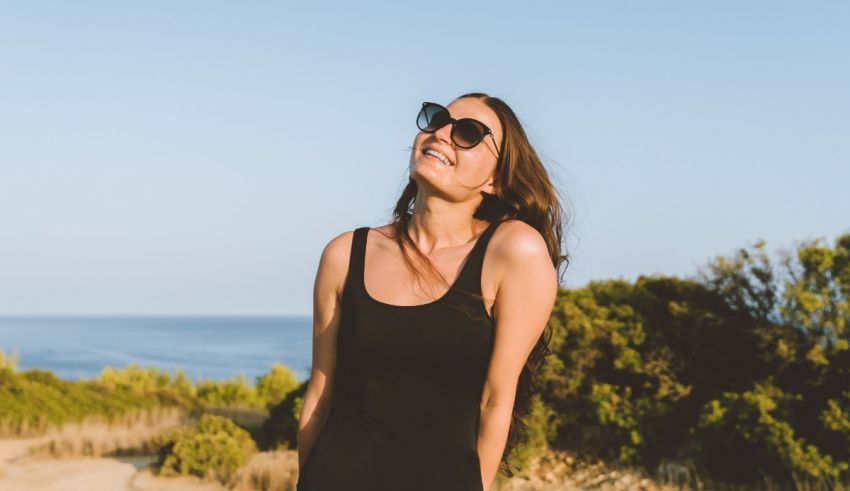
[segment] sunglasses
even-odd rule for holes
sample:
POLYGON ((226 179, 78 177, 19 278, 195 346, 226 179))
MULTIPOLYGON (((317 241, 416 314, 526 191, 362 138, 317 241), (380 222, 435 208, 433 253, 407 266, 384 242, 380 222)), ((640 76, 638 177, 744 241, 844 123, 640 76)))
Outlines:
POLYGON ((489 127, 477 120, 470 118, 455 119, 450 116, 448 109, 441 105, 424 101, 417 117, 417 126, 422 132, 433 133, 447 124, 452 124, 451 138, 457 147, 465 149, 472 148, 482 141, 487 134, 492 138, 498 155, 498 145, 489 127))

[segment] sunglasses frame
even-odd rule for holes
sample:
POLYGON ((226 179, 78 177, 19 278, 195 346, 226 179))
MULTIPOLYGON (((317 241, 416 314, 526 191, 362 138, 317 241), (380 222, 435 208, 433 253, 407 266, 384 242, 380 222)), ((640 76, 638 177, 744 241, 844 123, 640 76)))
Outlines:
POLYGON ((434 133, 442 127, 436 128, 432 130, 427 130, 419 127, 419 117, 427 106, 435 106, 440 108, 448 114, 448 124, 452 125, 450 136, 454 144, 460 148, 465 149, 469 149, 474 147, 483 141, 486 136, 490 136, 496 149, 497 158, 500 155, 499 148, 492 131, 487 125, 473 118, 466 118, 456 119, 452 118, 447 108, 440 104, 426 101, 422 103, 422 107, 417 115, 417 128, 426 133, 434 133), (455 138, 456 132, 456 125, 460 122, 466 120, 471 121, 484 128, 484 130, 479 140, 468 146, 464 146, 458 143, 455 138))

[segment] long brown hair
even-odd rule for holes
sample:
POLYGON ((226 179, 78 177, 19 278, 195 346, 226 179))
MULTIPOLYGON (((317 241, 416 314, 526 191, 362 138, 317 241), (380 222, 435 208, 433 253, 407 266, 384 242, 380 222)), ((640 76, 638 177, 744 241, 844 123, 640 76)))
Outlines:
MULTIPOLYGON (((473 97, 482 101, 497 114, 503 129, 503 138, 496 167, 494 183, 495 195, 481 191, 482 200, 473 216, 490 222, 512 219, 521 220, 538 230, 545 240, 554 266, 558 271, 563 262, 565 269, 569 262, 569 254, 562 254, 563 228, 567 217, 562 207, 560 198, 538 154, 529 142, 527 135, 514 111, 502 99, 473 91, 457 98, 473 97)), ((519 378, 509 432, 500 467, 507 476, 513 477, 510 456, 517 446, 528 440, 527 427, 523 420, 531 412, 532 398, 540 389, 539 375, 547 357, 551 354, 549 343, 552 333, 551 327, 548 323, 525 363, 519 378)), ((422 276, 406 251, 410 249, 440 281, 449 286, 448 282, 428 258, 420 252, 407 231, 418 189, 417 184, 411 176, 392 213, 391 229, 408 267, 416 277, 422 276)), ((481 299, 480 295, 463 292, 481 299)))

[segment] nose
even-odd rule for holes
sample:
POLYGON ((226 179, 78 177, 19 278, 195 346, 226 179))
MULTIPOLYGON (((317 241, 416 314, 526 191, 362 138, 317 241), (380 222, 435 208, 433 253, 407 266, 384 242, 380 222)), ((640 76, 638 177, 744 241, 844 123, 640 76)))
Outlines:
POLYGON ((452 131, 453 126, 451 123, 447 123, 436 131, 434 133, 435 137, 444 141, 447 145, 452 146, 451 129, 452 131))

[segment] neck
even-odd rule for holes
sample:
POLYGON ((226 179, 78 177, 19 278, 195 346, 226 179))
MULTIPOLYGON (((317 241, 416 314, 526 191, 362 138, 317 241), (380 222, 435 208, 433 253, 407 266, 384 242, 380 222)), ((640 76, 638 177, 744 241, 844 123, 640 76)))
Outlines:
POLYGON ((473 213, 479 203, 472 206, 465 203, 448 203, 444 200, 434 198, 428 199, 418 195, 414 204, 414 211, 408 224, 408 232, 411 238, 422 251, 462 246, 475 239, 480 233, 486 222, 473 217, 473 213))

